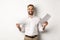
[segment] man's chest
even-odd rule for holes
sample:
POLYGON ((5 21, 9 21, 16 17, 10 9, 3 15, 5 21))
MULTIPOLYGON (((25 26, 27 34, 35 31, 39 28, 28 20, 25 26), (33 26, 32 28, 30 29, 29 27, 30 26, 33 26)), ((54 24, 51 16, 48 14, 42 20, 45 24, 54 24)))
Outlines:
POLYGON ((37 25, 39 23, 39 19, 38 18, 34 18, 30 19, 28 18, 26 21, 26 25, 37 25))

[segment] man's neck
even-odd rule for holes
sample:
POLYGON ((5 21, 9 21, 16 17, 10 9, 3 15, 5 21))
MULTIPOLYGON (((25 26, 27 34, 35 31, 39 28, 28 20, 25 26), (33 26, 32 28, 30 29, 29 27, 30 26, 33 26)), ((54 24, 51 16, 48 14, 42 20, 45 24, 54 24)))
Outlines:
POLYGON ((30 18, 33 18, 34 15, 29 15, 30 18))

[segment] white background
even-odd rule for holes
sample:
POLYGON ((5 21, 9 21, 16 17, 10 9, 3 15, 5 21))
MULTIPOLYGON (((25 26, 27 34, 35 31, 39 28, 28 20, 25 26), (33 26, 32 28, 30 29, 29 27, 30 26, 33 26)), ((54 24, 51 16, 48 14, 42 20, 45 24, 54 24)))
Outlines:
POLYGON ((24 38, 24 33, 21 33, 17 28, 15 24, 16 24, 16 20, 20 18, 23 18, 27 16, 27 5, 30 4, 30 3, 36 5, 34 6, 38 8, 36 9, 39 11, 37 11, 39 15, 39 17, 41 17, 45 14, 47 13, 51 15, 51 17, 48 22, 49 22, 49 24, 46 28, 47 32, 43 33, 40 34, 40 36, 41 40, 60 40, 60 0, 0 0, 0 40, 23 40, 24 38), (40 16, 40 14, 41 14, 41 15, 40 16))

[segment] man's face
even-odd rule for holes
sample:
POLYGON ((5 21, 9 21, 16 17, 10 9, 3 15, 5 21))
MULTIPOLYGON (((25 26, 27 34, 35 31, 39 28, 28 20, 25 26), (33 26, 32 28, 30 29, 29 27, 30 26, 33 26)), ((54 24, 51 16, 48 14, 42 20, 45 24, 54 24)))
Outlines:
POLYGON ((33 6, 29 6, 27 10, 28 10, 28 14, 30 15, 33 15, 34 11, 34 7, 33 6))

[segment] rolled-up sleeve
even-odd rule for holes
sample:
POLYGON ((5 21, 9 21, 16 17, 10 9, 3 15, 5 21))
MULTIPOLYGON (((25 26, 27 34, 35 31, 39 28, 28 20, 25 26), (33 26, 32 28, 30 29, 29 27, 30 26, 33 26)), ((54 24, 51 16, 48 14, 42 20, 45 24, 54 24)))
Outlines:
POLYGON ((43 32, 43 28, 41 23, 39 21, 38 28, 39 32, 43 32))

